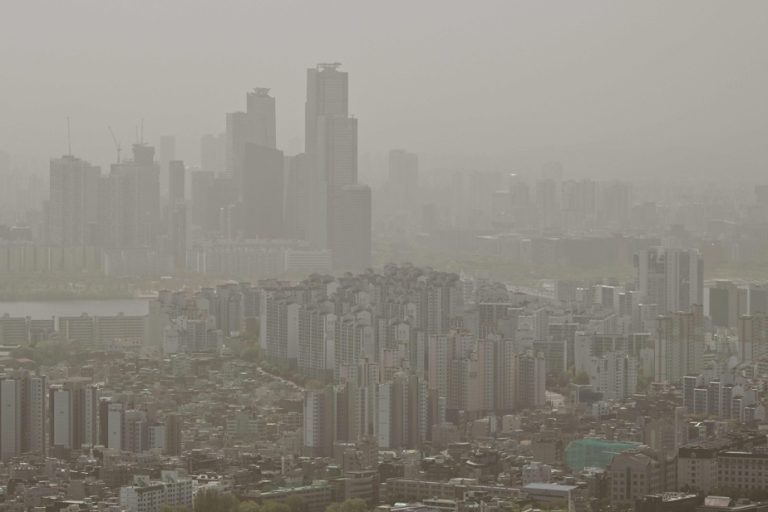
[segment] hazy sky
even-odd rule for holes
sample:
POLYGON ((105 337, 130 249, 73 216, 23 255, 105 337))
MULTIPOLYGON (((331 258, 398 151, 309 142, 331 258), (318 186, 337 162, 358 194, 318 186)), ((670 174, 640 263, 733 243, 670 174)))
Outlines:
POLYGON ((655 171, 763 173, 768 169, 768 7, 767 1, 467 1, 449 0, 392 1, 120 0, 0 0, 0 148, 18 155, 31 155, 43 161, 66 151, 66 116, 71 116, 74 154, 103 165, 115 156, 107 125, 111 125, 127 147, 134 139, 135 128, 144 117, 146 139, 153 142, 161 133, 179 136, 179 156, 193 163, 199 160, 197 141, 202 134, 224 131, 224 112, 245 109, 245 92, 255 86, 271 87, 278 107, 278 144, 285 148, 303 137, 305 69, 318 62, 339 61, 350 74, 350 111, 359 118, 361 152, 405 147, 426 155, 443 155, 495 165, 532 166, 537 162, 556 159, 575 172, 655 171))

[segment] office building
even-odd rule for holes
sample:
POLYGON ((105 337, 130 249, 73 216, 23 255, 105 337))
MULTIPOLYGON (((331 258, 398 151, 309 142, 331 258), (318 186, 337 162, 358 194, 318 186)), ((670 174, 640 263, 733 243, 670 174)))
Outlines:
POLYGON ((295 156, 287 157, 284 212, 284 230, 286 237, 301 240, 311 240, 311 230, 315 223, 312 218, 312 208, 314 191, 312 187, 312 166, 306 152, 295 156))
POLYGON ((183 161, 179 160, 171 160, 168 165, 169 179, 168 199, 169 207, 184 202, 186 197, 186 169, 183 161))
POLYGON ((173 269, 177 271, 182 270, 186 268, 187 247, 187 232, 188 228, 187 221, 187 204, 181 200, 169 208, 168 235, 169 252, 172 260, 173 269))
POLYGON ((256 88, 246 94, 246 112, 248 119, 250 134, 249 143, 268 148, 274 149, 277 147, 276 142, 276 113, 275 98, 269 95, 270 88, 256 88))
POLYGON ((246 164, 245 160, 248 145, 253 145, 272 150, 276 150, 276 122, 275 101, 274 97, 270 96, 268 88, 257 88, 246 94, 246 112, 237 112, 226 114, 226 169, 232 172, 238 192, 242 193, 249 182, 245 181, 246 173, 260 171, 260 169, 250 168, 246 170, 246 164))
MULTIPOLYGON (((305 152, 312 168, 310 181, 312 193, 310 210, 313 223, 309 232, 311 241, 319 248, 329 248, 334 254, 334 266, 342 271, 348 262, 339 254, 345 250, 347 242, 344 237, 345 212, 353 203, 363 208, 366 194, 360 190, 345 199, 344 188, 358 183, 358 167, 357 120, 348 116, 348 74, 338 70, 339 63, 319 65, 307 72, 307 98, 305 112, 305 152)), ((370 212, 363 216, 370 219, 370 212)))
POLYGON ((158 159, 160 167, 162 173, 165 173, 170 167, 170 163, 176 159, 176 138, 172 135, 163 135, 159 137, 158 152, 158 159))
POLYGON ((201 137, 200 144, 200 166, 202 171, 214 172, 221 172, 225 170, 225 158, 226 136, 223 134, 218 135, 206 134, 201 137))
POLYGON ((282 238, 284 231, 283 224, 284 202, 284 161, 283 152, 266 146, 250 143, 244 147, 244 157, 241 195, 242 199, 244 216, 243 223, 243 232, 247 238, 258 239, 271 239, 282 238))
POLYGON ((339 71, 340 63, 323 63, 307 70, 307 95, 305 107, 305 153, 312 155, 318 151, 318 119, 325 116, 344 118, 348 117, 348 73, 339 71))
POLYGON ((419 182, 419 173, 418 155, 399 149, 390 151, 388 157, 388 176, 386 185, 387 207, 394 212, 406 212, 413 213, 418 206, 419 182))

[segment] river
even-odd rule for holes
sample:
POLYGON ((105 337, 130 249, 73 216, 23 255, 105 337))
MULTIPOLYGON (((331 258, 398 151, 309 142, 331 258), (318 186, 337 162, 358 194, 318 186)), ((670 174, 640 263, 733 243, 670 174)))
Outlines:
POLYGON ((126 315, 144 315, 148 313, 149 300, 144 298, 131 299, 80 300, 0 302, 0 316, 7 314, 13 317, 24 317, 28 316, 33 319, 46 319, 63 316, 78 316, 84 313, 94 316, 106 316, 115 315, 122 312, 126 315))

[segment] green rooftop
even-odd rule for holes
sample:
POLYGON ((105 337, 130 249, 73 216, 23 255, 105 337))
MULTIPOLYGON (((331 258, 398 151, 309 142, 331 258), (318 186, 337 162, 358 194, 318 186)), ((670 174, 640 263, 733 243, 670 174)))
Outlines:
POLYGON ((611 441, 600 439, 587 438, 573 441, 571 441, 565 451, 565 457, 566 465, 573 471, 579 471, 586 467, 596 467, 605 469, 610 462, 614 455, 640 446, 640 443, 629 442, 611 441))

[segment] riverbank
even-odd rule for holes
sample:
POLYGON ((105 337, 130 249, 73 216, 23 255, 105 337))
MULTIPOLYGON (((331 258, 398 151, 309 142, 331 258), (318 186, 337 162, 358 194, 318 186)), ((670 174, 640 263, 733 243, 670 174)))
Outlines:
POLYGON ((93 316, 113 316, 121 313, 130 316, 142 316, 149 313, 149 299, 135 298, 119 298, 117 299, 104 299, 84 300, 80 299, 66 300, 22 301, 0 301, 0 317, 7 314, 12 317, 29 317, 33 319, 50 319, 55 317, 88 315, 93 316))

